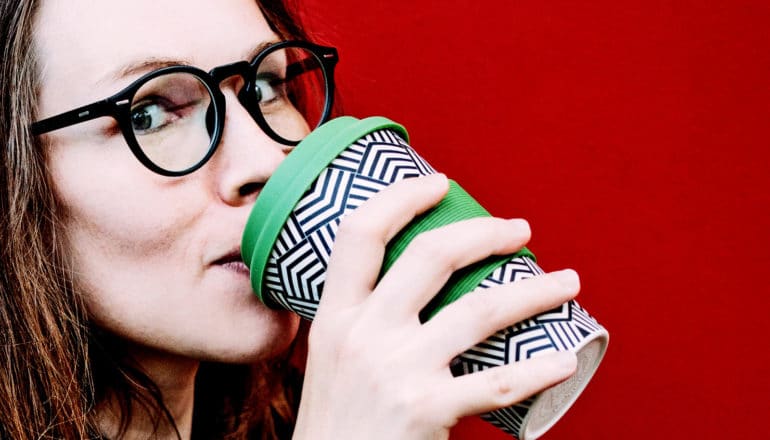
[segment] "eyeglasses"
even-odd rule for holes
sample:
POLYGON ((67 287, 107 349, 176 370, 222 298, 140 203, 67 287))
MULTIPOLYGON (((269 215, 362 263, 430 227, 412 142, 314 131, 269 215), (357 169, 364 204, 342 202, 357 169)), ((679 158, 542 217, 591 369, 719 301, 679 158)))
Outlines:
POLYGON ((39 135, 100 117, 109 116, 116 120, 129 147, 140 162, 152 171, 165 176, 180 176, 188 174, 203 166, 214 154, 221 138, 225 117, 225 98, 218 85, 227 78, 240 75, 244 84, 236 91, 238 99, 261 129, 272 139, 287 146, 295 146, 312 130, 328 119, 332 108, 334 90, 333 73, 338 57, 336 49, 301 41, 285 41, 266 47, 251 62, 241 61, 217 67, 208 72, 189 66, 170 66, 150 72, 111 97, 31 124, 32 134, 39 135))

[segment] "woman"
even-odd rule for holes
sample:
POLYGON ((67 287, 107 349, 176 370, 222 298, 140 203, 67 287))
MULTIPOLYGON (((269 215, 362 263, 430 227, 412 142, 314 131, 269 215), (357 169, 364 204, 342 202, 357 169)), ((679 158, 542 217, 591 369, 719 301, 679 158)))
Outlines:
POLYGON ((213 3, 200 0, 134 1, 3 1, 0 23, 4 47, 0 107, 2 232, 0 414, 0 438, 286 438, 293 431, 294 438, 444 438, 459 417, 509 405, 571 375, 576 361, 572 355, 553 356, 453 379, 447 366, 454 356, 496 330, 572 298, 580 287, 574 271, 566 270, 500 288, 496 294, 468 295, 422 326, 416 314, 454 269, 494 253, 511 253, 529 239, 527 222, 496 219, 472 220, 422 234, 380 282, 376 282, 385 242, 415 215, 438 203, 448 187, 442 175, 405 181, 383 191, 342 223, 329 269, 323 302, 311 329, 302 395, 295 420, 296 380, 287 363, 298 328, 297 316, 263 307, 250 291, 247 269, 238 257, 240 234, 261 187, 296 142, 317 124, 319 116, 304 107, 326 108, 320 93, 286 99, 291 66, 331 74, 331 65, 292 63, 297 53, 313 52, 322 61, 324 48, 298 45, 289 50, 275 43, 305 39, 300 27, 280 1, 227 0, 213 3), (188 93, 197 98, 169 103, 188 93))

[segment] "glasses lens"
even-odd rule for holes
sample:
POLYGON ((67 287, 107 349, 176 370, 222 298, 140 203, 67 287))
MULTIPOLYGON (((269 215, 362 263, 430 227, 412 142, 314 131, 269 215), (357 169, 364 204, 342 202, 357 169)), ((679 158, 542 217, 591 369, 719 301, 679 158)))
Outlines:
POLYGON ((208 88, 197 76, 187 73, 171 73, 153 78, 143 85, 135 94, 131 106, 131 121, 134 135, 145 156, 157 166, 167 171, 176 172, 184 171, 197 164, 207 155, 211 146, 210 125, 207 114, 213 112, 212 97, 208 88))
POLYGON ((297 142, 303 139, 310 131, 321 124, 327 104, 327 82, 323 65, 318 57, 312 52, 303 48, 289 47, 274 51, 264 59, 257 67, 255 94, 261 112, 268 125, 278 135, 289 142, 297 142))

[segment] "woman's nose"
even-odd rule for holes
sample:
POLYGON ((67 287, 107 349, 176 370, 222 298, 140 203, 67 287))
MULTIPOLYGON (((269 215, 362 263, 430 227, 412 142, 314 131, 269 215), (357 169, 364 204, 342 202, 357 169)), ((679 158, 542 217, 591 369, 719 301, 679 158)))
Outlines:
POLYGON ((241 104, 234 93, 227 91, 225 95, 226 103, 225 121, 222 136, 216 153, 208 165, 213 175, 217 193, 221 200, 230 205, 237 206, 253 202, 264 184, 285 157, 287 147, 275 141, 263 132, 246 109, 241 104))

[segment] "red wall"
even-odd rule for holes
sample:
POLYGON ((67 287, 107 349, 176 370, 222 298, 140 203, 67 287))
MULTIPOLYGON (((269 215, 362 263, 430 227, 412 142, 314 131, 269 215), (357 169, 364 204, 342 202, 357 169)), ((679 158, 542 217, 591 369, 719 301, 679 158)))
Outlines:
MULTIPOLYGON (((597 374, 575 406, 544 438, 553 439, 683 438, 758 438, 764 435, 770 389, 766 334, 770 312, 768 263, 770 211, 768 150, 770 146, 770 1, 523 1, 501 0, 405 1, 314 0, 305 2, 309 24, 323 42, 336 45, 342 51, 338 77, 347 113, 359 116, 383 114, 407 126, 414 146, 437 168, 456 180, 495 215, 527 217, 533 228, 532 248, 546 270, 572 266, 581 273, 584 287, 579 299, 612 333, 609 351, 597 374)), ((453 430, 452 439, 509 438, 485 423, 471 417, 453 430)))

